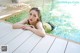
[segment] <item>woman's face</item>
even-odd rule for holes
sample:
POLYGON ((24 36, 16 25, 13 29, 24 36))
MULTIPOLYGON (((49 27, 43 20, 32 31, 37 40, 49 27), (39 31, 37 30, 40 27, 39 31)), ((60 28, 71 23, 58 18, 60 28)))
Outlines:
POLYGON ((31 10, 30 13, 29 19, 28 19, 30 23, 31 24, 32 24, 36 23, 39 18, 38 13, 37 11, 33 10, 31 10))

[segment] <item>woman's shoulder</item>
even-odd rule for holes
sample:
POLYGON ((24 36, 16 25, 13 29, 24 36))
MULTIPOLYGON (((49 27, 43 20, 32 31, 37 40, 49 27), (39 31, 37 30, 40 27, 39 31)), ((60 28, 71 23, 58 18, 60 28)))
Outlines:
POLYGON ((43 26, 42 27, 42 22, 39 21, 36 25, 37 28, 42 28, 43 26))
POLYGON ((42 25, 42 22, 40 20, 39 23, 38 21, 36 25, 42 25))

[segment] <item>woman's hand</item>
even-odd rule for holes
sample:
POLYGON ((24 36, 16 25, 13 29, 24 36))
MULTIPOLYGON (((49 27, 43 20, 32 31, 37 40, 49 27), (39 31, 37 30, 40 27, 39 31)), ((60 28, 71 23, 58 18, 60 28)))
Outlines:
POLYGON ((30 30, 32 28, 36 28, 32 25, 30 25, 28 26, 25 25, 21 27, 21 29, 26 30, 30 30))
POLYGON ((26 30, 26 26, 25 25, 21 27, 21 29, 26 30))

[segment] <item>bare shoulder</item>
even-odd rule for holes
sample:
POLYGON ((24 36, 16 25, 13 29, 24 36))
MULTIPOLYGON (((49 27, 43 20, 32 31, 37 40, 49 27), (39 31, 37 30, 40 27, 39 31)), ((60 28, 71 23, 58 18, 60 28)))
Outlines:
POLYGON ((43 29, 42 22, 38 22, 36 25, 37 28, 39 29, 43 29))
POLYGON ((36 25, 37 26, 42 26, 42 22, 39 21, 36 25))

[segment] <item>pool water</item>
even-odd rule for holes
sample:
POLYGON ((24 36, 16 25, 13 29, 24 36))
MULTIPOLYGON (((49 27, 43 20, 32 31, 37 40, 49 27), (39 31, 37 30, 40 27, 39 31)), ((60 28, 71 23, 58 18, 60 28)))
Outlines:
MULTIPOLYGON (((59 17, 55 17, 49 18, 49 22, 54 23, 52 24, 56 27, 55 28, 51 33, 52 34, 55 36, 61 37, 67 39, 72 40, 78 42, 80 42, 80 29, 78 29, 75 27, 74 27, 72 23, 68 20, 70 18, 65 18, 65 15, 63 18, 62 15, 59 19, 59 17)), ((47 19, 48 19, 48 18, 47 17, 47 19)), ((45 19, 44 18, 44 20, 45 20, 45 19)))
MULTIPOLYGON (((49 33, 52 34, 55 36, 56 36, 67 39, 77 42, 79 42, 80 44, 80 20, 79 22, 80 18, 79 19, 80 10, 79 12, 80 6, 79 8, 80 5, 72 3, 71 4, 69 3, 65 3, 67 2, 63 3, 59 2, 61 3, 58 2, 61 0, 57 1, 57 0, 54 2, 53 1, 53 0, 48 3, 47 1, 47 4, 45 0, 44 6, 40 5, 41 6, 36 6, 41 9, 42 19, 43 22, 51 22, 55 27, 55 29, 51 32, 49 33)), ((28 12, 24 12, 19 15, 15 17, 16 16, 9 18, 11 19, 5 20, 12 23, 15 23, 25 18, 26 17, 28 17, 28 12)), ((36 4, 33 2, 31 3, 31 0, 30 3, 28 2, 30 4, 35 4, 34 7, 36 4)), ((37 0, 36 2, 38 2, 37 0)))

